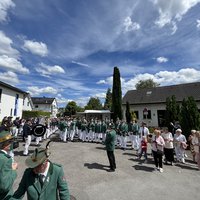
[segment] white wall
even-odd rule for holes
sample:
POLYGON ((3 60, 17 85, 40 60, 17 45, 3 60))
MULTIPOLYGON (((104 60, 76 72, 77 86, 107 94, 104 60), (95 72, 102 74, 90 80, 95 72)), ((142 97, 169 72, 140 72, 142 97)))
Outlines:
MULTIPOLYGON (((147 126, 158 126, 158 118, 157 111, 160 110, 166 110, 166 105, 164 104, 148 104, 144 105, 133 105, 135 106, 130 105, 130 111, 138 111, 139 116, 138 121, 138 122, 140 125, 142 121, 143 123, 143 121, 147 123, 147 126), (151 110, 151 119, 144 119, 143 116, 143 112, 144 108, 148 108, 146 109, 151 110)), ((121 107, 123 108, 123 119, 126 119, 125 113, 126 111, 126 106, 121 107)))
POLYGON ((13 119, 17 118, 16 117, 20 117, 22 116, 23 102, 23 94, 13 90, 9 89, 5 87, 1 86, 2 92, 1 96, 0 109, 0 121, 2 120, 4 116, 9 116, 13 116, 13 119), (19 94, 18 105, 17 109, 17 113, 15 117, 14 115, 15 104, 16 94, 19 94), (12 110, 12 115, 11 114, 11 108, 12 110))
POLYGON ((29 95, 26 95, 24 101, 23 110, 27 111, 31 111, 32 110, 31 101, 30 103, 31 99, 27 96, 29 95))

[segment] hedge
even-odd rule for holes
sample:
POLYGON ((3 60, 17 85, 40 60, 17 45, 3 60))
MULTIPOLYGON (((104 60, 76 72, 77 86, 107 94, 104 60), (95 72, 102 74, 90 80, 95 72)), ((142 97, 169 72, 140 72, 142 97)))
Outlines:
POLYGON ((25 119, 37 117, 42 117, 40 116, 45 117, 50 117, 51 113, 50 112, 38 111, 23 111, 22 114, 22 118, 25 119))

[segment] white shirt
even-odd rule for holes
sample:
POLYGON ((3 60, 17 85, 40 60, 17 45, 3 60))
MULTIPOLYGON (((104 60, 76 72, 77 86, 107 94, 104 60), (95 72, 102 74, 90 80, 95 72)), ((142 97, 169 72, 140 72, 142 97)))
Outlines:
POLYGON ((139 134, 140 132, 140 136, 142 139, 142 136, 146 136, 149 135, 149 129, 146 127, 140 127, 139 134))
POLYGON ((44 177, 42 178, 43 182, 44 182, 47 176, 50 165, 49 161, 48 163, 47 161, 47 166, 44 172, 39 174, 40 175, 41 175, 44 177))
POLYGON ((171 132, 167 132, 169 133, 163 133, 162 136, 165 141, 165 148, 170 149, 174 148, 173 147, 173 137, 171 132))

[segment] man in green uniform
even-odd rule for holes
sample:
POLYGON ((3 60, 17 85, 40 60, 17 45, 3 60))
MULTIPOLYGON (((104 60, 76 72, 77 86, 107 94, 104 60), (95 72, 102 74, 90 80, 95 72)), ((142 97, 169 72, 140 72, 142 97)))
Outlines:
POLYGON ((18 165, 17 164, 12 162, 12 158, 8 155, 8 150, 9 152, 10 148, 13 138, 9 132, 10 131, 1 131, 0 134, 0 200, 5 200, 9 199, 12 195, 13 194, 12 189, 13 184, 15 179, 17 175, 16 170, 18 165))
POLYGON ((108 171, 112 172, 115 171, 116 167, 114 152, 115 146, 116 135, 116 131, 114 130, 115 126, 111 124, 109 124, 107 131, 105 142, 105 144, 107 152, 108 159, 110 164, 110 170, 108 171))
POLYGON ((11 200, 22 199, 25 193, 27 193, 27 199, 30 200, 58 200, 56 199, 65 200, 70 200, 70 197, 67 183, 64 174, 63 170, 61 165, 55 164, 51 162, 50 162, 48 158, 50 154, 49 149, 47 144, 46 150, 45 148, 36 148, 34 152, 30 157, 25 160, 26 164, 29 168, 25 170, 25 171, 18 188, 11 199, 11 200))

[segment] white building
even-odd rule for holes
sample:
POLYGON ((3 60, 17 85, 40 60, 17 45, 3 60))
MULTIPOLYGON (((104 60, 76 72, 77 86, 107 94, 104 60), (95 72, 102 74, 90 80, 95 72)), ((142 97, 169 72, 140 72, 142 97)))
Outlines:
POLYGON ((12 116, 13 118, 20 117, 21 119, 22 115, 22 111, 25 110, 32 110, 32 106, 33 106, 29 93, 10 85, 0 81, 0 121, 6 116, 12 116))
POLYGON ((56 116, 58 112, 58 107, 57 102, 55 98, 39 97, 32 97, 31 100, 32 98, 33 106, 33 110, 38 111, 50 112, 51 113, 51 117, 56 117, 56 116))
POLYGON ((200 109, 200 82, 195 82, 197 83, 190 83, 184 84, 159 87, 149 89, 133 90, 128 91, 123 98, 122 106, 123 114, 123 119, 125 119, 126 106, 126 102, 129 102, 130 106, 130 111, 134 111, 140 124, 143 120, 144 121, 146 122, 148 126, 157 126, 161 127, 163 126, 165 121, 166 105, 166 101, 167 97, 172 97, 170 96, 175 95, 177 103, 181 104, 184 98, 188 98, 189 96, 193 96, 197 104, 199 111, 200 109))

